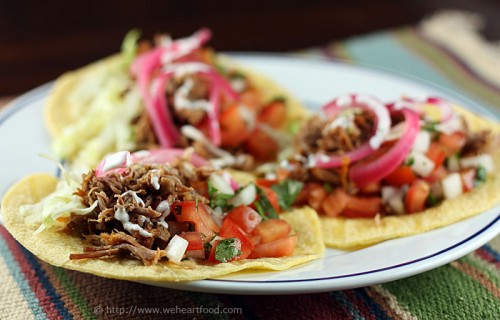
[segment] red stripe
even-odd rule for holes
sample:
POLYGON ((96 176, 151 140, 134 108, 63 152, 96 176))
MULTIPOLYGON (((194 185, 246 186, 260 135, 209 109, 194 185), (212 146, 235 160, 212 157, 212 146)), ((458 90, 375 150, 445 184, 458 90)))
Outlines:
POLYGON ((350 300, 352 305, 356 308, 365 319, 376 320, 376 315, 372 314, 369 308, 366 304, 364 300, 360 298, 355 294, 354 290, 345 290, 343 291, 346 297, 350 300))
POLYGON ((39 305, 42 307, 45 314, 47 318, 52 319, 62 319, 54 305, 36 276, 34 271, 31 267, 25 256, 18 243, 6 230, 3 226, 0 226, 0 234, 4 239, 13 256, 16 260, 29 285, 30 285, 31 289, 39 301, 39 305))
POLYGON ((486 250, 482 248, 478 248, 474 253, 480 258, 486 262, 487 262, 494 265, 496 268, 500 268, 500 262, 496 260, 494 256, 486 250))

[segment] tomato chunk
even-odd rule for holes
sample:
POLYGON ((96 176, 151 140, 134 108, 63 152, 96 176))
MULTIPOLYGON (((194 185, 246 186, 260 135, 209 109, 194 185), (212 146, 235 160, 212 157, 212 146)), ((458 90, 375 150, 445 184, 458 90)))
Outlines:
POLYGON ((437 168, 441 166, 444 162, 446 158, 447 154, 447 148, 445 147, 441 144, 436 142, 432 142, 426 154, 427 157, 433 161, 435 165, 434 168, 437 168))
POLYGON ((415 180, 411 185, 405 197, 405 208, 407 213, 412 213, 419 212, 424 210, 426 206, 426 201, 429 195, 430 191, 430 187, 428 183, 422 180, 415 180))
POLYGON ((275 191, 269 187, 259 186, 264 192, 264 193, 274 209, 277 213, 281 213, 281 209, 279 205, 278 197, 275 191))
POLYGON ((327 195, 327 191, 325 189, 321 184, 317 183, 308 183, 299 194, 298 198, 302 196, 305 198, 305 202, 310 206, 317 211, 320 211, 322 204, 324 200, 327 195))
POLYGON ((285 101, 280 99, 276 99, 267 105, 263 107, 258 116, 258 121, 265 123, 274 128, 278 128, 282 127, 285 121, 286 117, 286 108, 285 101))
POLYGON ((249 257, 250 258, 277 257, 282 257, 289 256, 293 255, 293 252, 295 248, 298 238, 296 235, 294 235, 267 243, 263 243, 256 245, 252 253, 249 257))
POLYGON ((251 116, 253 111, 247 110, 240 110, 240 108, 244 108, 246 107, 241 107, 237 104, 233 104, 221 112, 219 121, 220 125, 221 137, 221 143, 223 146, 234 147, 238 146, 244 142, 249 136, 251 132, 249 125, 246 120, 243 113, 248 111, 251 116))
POLYGON ((380 212, 381 204, 381 197, 361 197, 349 196, 347 202, 346 207, 342 213, 343 216, 353 218, 372 218, 376 216, 380 212))
POLYGON ((260 242, 265 243, 273 241, 288 236, 291 230, 290 225, 285 221, 277 219, 268 219, 263 221, 258 225, 257 225, 252 233, 256 235, 260 236, 260 242))
POLYGON ((416 178, 414 173, 410 166, 404 165, 402 165, 395 170, 391 173, 384 179, 385 183, 386 183, 393 186, 401 186, 405 184, 409 184, 413 182, 416 178))
POLYGON ((247 206, 242 205, 232 209, 224 218, 229 219, 237 224, 241 229, 247 233, 249 233, 262 221, 262 217, 253 209, 247 206))
POLYGON ((349 200, 349 196, 340 188, 337 188, 334 190, 323 199, 321 207, 326 215, 331 216, 338 216, 343 212, 346 207, 349 200))
POLYGON ((241 242, 241 249, 242 254, 236 257, 234 260, 238 260, 247 258, 253 250, 254 245, 251 239, 248 234, 239 227, 238 224, 229 219, 226 218, 223 223, 220 229, 219 236, 226 238, 238 238, 241 242))
POLYGON ((461 178, 463 187, 463 191, 465 192, 469 191, 473 189, 475 184, 476 168, 469 168, 471 169, 462 170, 460 173, 461 178))
POLYGON ((463 132, 457 131, 451 134, 447 134, 443 133, 440 134, 438 140, 440 144, 444 146, 447 150, 449 155, 453 154, 461 150, 465 144, 467 140, 466 136, 463 132))
POLYGON ((250 154, 254 156, 257 160, 262 161, 270 161, 275 159, 279 151, 279 146, 277 142, 268 134, 259 128, 255 128, 252 132, 250 136, 244 144, 244 149, 250 154))
POLYGON ((261 94, 256 88, 250 87, 240 94, 240 103, 251 109, 256 110, 257 110, 261 107, 262 103, 262 96, 261 94))
POLYGON ((199 232, 204 235, 206 239, 210 239, 219 231, 219 227, 215 221, 211 216, 205 204, 201 203, 197 203, 194 201, 180 201, 172 203, 172 208, 175 219, 179 222, 191 222, 194 226, 195 231, 199 232))
POLYGON ((192 250, 197 250, 204 249, 204 245, 203 236, 200 232, 184 232, 178 235, 188 241, 187 251, 192 250))
POLYGON ((442 179, 447 175, 448 175, 448 170, 442 165, 432 171, 424 180, 430 183, 432 183, 438 181, 442 179))

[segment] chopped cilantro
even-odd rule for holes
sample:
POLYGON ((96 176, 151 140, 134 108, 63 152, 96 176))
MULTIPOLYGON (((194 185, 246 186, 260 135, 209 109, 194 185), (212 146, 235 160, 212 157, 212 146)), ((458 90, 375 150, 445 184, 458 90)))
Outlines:
POLYGON ((413 157, 411 157, 407 159, 405 163, 405 165, 410 166, 412 166, 414 164, 415 160, 413 157))
POLYGON ((208 187, 209 199, 210 201, 209 206, 212 208, 221 207, 222 211, 226 211, 232 208, 232 206, 228 204, 228 200, 230 199, 235 195, 219 193, 217 189, 208 181, 208 187))
POLYGON ((434 133, 438 132, 437 128, 436 127, 438 123, 439 122, 431 121, 426 121, 421 127, 421 129, 425 130, 429 132, 434 133))
POLYGON ((474 181, 474 186, 477 186, 487 181, 487 174, 486 170, 483 166, 479 165, 476 170, 476 173, 474 181))
POLYGON ((230 75, 231 78, 238 79, 246 79, 246 76, 243 72, 239 70, 234 70, 236 71, 233 71, 230 75))
POLYGON ((257 187, 258 200, 254 202, 254 204, 259 214, 263 219, 267 219, 271 218, 276 219, 278 218, 278 215, 276 211, 272 205, 264 191, 261 188, 257 187))
POLYGON ((436 197, 431 191, 429 194, 429 195, 426 200, 426 204, 428 207, 432 207, 438 204, 439 202, 439 201, 436 197))
POLYGON ((276 193, 278 198, 278 203, 281 208, 286 210, 290 208, 295 200, 297 196, 302 189, 304 184, 299 181, 291 179, 287 179, 271 187, 276 193))
POLYGON ((225 263, 232 260, 236 257, 242 254, 241 250, 240 250, 236 247, 236 243, 237 239, 235 238, 226 238, 228 239, 221 240, 217 245, 215 251, 215 259, 220 262, 225 263))
POLYGON ((299 120, 293 120, 293 122, 292 120, 288 126, 287 131, 287 132, 293 135, 297 134, 298 133, 300 129, 301 123, 299 120))

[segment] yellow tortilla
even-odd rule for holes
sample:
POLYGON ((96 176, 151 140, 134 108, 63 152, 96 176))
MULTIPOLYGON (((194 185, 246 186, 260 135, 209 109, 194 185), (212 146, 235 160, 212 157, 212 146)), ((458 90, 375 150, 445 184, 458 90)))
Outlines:
MULTIPOLYGON (((74 148, 62 157, 71 162, 78 162, 77 166, 94 166, 96 161, 108 153, 124 149, 134 149, 134 141, 120 143, 113 141, 113 129, 110 133, 104 131, 108 123, 119 121, 129 122, 138 115, 144 107, 141 99, 138 95, 138 87, 128 76, 128 70, 121 54, 117 54, 74 71, 68 72, 57 79, 46 102, 44 113, 46 125, 53 138, 58 139, 81 119, 90 114, 97 121, 92 121, 92 128, 85 125, 89 130, 78 130, 79 134, 71 141, 67 141, 61 145, 73 144, 74 148), (105 102, 114 101, 113 109, 106 103, 107 109, 112 112, 101 112, 101 104, 98 99, 104 99, 100 94, 108 92, 103 87, 114 89, 109 93, 110 97, 104 97, 105 102), (91 140, 99 140, 106 143, 95 143, 91 140), (123 102, 127 98, 134 103, 123 102), (128 108, 128 115, 123 111, 128 108)), ((287 110, 286 123, 290 124, 307 118, 308 112, 292 95, 281 88, 273 81, 250 69, 242 67, 226 56, 216 55, 217 63, 229 68, 242 71, 263 95, 264 102, 276 96, 286 97, 287 103, 287 110)), ((129 130, 120 129, 121 137, 132 136, 131 125, 129 130)))
POLYGON ((69 254, 82 252, 83 244, 81 239, 50 229, 37 234, 34 233, 38 226, 25 224, 25 216, 18 210, 23 205, 36 203, 55 189, 57 183, 57 179, 47 174, 35 174, 25 178, 13 186, 4 197, 1 206, 6 228, 25 247, 41 259, 53 265, 89 273, 104 277, 127 280, 160 282, 165 281, 189 281, 216 277, 246 269, 284 270, 317 258, 322 254, 324 247, 321 236, 321 229, 317 215, 312 209, 298 209, 280 216, 292 226, 293 232, 299 236, 297 246, 292 257, 276 258, 249 259, 228 263, 222 263, 214 266, 200 265, 190 261, 184 261, 180 263, 162 262, 152 266, 144 266, 139 260, 113 257, 109 258, 74 260, 69 260, 69 254))
MULTIPOLYGON (((349 250, 356 249, 372 245, 386 240, 413 235, 448 225, 480 213, 492 208, 500 203, 500 149, 496 148, 493 158, 495 166, 494 172, 489 175, 486 183, 465 194, 453 199, 447 200, 436 206, 419 213, 409 214, 398 216, 389 216, 379 219, 352 219, 340 217, 320 217, 324 241, 327 246, 349 250)), ((471 131, 490 129, 497 138, 500 133, 500 124, 489 121, 457 106, 454 110, 464 117, 471 131)))

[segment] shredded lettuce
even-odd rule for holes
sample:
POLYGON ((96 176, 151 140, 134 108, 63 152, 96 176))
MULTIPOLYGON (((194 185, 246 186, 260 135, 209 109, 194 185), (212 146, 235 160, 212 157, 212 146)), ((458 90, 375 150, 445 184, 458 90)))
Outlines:
POLYGON ((79 215, 84 215, 93 211, 97 206, 97 200, 90 207, 86 207, 81 201, 81 198, 73 194, 81 183, 81 178, 77 175, 70 175, 61 165, 62 178, 58 183, 55 191, 47 196, 38 203, 21 206, 20 209, 22 214, 29 214, 26 218, 26 223, 31 224, 40 224, 40 226, 34 233, 39 233, 54 226, 63 224, 58 218, 69 217, 71 213, 79 215))
POLYGON ((137 49, 137 44, 141 34, 140 30, 136 29, 133 29, 128 32, 124 38, 123 43, 122 41, 121 51, 123 58, 123 62, 127 68, 130 64, 131 64, 134 59, 136 55, 137 49))

